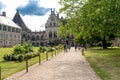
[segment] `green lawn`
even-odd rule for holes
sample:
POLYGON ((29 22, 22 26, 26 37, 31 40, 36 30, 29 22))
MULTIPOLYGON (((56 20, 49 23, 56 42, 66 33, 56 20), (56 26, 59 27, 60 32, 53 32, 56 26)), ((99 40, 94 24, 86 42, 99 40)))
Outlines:
MULTIPOLYGON (((4 62, 2 58, 3 55, 5 54, 12 53, 13 48, 0 48, 0 65, 2 68, 2 79, 3 79, 15 73, 25 69, 25 61, 21 62, 11 62, 13 61, 9 62, 4 62)), ((31 59, 27 62, 29 62, 29 66, 30 66, 38 62, 38 57, 36 57, 31 59)), ((42 56, 42 60, 46 58, 46 55, 44 54, 40 55, 42 56)), ((38 47, 34 47, 34 52, 37 53, 38 47)), ((50 53, 47 55, 51 56, 51 53, 50 53)))
POLYGON ((115 48, 110 48, 106 50, 104 50, 101 48, 95 47, 97 48, 90 48, 85 52, 85 56, 87 60, 90 64, 91 66, 95 71, 101 78, 103 80, 120 80, 120 48, 117 48, 113 47, 115 48))

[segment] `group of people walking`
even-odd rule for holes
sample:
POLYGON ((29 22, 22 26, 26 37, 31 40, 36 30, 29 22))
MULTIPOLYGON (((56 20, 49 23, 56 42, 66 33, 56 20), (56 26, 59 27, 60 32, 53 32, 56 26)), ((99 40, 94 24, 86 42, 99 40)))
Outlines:
POLYGON ((68 49, 69 49, 70 52, 71 46, 70 44, 64 44, 64 52, 68 52, 67 48, 68 49))
MULTIPOLYGON (((64 44, 64 52, 66 52, 70 51, 71 47, 71 44, 64 44)), ((78 47, 76 43, 74 46, 75 48, 75 50, 76 52, 78 47)))
MULTIPOLYGON (((64 51, 66 54, 69 50, 70 53, 71 45, 69 44, 64 44, 64 51)), ((84 55, 84 52, 85 48, 83 47, 79 48, 81 49, 82 55, 84 55)), ((77 51, 78 47, 78 45, 76 44, 74 44, 75 52, 77 51)))

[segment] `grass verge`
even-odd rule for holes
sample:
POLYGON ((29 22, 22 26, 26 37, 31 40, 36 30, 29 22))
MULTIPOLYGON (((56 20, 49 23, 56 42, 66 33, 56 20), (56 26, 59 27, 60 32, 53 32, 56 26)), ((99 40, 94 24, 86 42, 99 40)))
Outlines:
MULTIPOLYGON (((4 54, 12 53, 13 48, 0 48, 0 65, 2 68, 2 80, 15 73, 25 69, 26 68, 26 64, 25 61, 21 62, 14 62, 12 61, 8 62, 4 62, 2 58, 4 54)), ((29 60, 28 59, 29 65, 30 66, 37 63, 38 63, 38 57, 34 57, 36 58, 33 58, 29 60)), ((46 54, 42 53, 44 54, 41 54, 41 60, 47 59, 46 58, 46 54)), ((38 47, 35 47, 34 50, 35 53, 37 53, 38 47)), ((48 56, 50 57, 51 56, 51 52, 47 54, 49 55, 48 56)), ((57 54, 61 51, 59 50, 58 50, 57 54)), ((55 51, 54 54, 55 56, 55 51)))
POLYGON ((91 66, 98 75, 103 80, 119 80, 120 78, 120 48, 109 48, 105 50, 101 49, 103 48, 96 47, 94 48, 90 48, 85 52, 85 56, 86 60, 90 63, 91 66))

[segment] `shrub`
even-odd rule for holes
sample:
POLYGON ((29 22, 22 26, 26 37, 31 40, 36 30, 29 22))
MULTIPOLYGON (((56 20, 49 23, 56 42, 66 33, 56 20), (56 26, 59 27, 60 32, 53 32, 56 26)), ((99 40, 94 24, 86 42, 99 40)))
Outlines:
POLYGON ((39 46, 38 52, 40 53, 44 53, 46 51, 46 47, 42 46, 39 46))
POLYGON ((20 54, 18 57, 17 61, 23 61, 24 60, 24 56, 20 54))
POLYGON ((6 61, 10 61, 11 59, 11 58, 10 54, 5 54, 3 57, 4 60, 6 61))
POLYGON ((34 57, 34 54, 32 53, 27 53, 24 58, 26 61, 26 59, 30 59, 34 57))
MULTIPOLYGON (((29 43, 24 43, 21 45, 17 45, 15 46, 12 54, 5 54, 3 57, 4 60, 7 61, 22 61, 26 59, 31 59, 33 57, 33 53, 29 53, 32 52, 33 52, 33 48, 31 44, 29 43)), ((35 54, 34 56, 36 56, 35 54)))
POLYGON ((54 50, 50 47, 47 47, 46 50, 48 52, 50 52, 54 50))
POLYGON ((25 54, 26 53, 33 52, 33 48, 31 44, 27 42, 23 43, 22 45, 24 49, 25 54))

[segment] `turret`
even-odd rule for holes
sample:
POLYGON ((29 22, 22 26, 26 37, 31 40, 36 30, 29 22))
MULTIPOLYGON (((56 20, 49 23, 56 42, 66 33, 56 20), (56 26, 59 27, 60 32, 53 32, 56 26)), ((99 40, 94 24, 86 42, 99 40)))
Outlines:
POLYGON ((51 10, 51 14, 55 14, 55 8, 52 8, 51 10))

